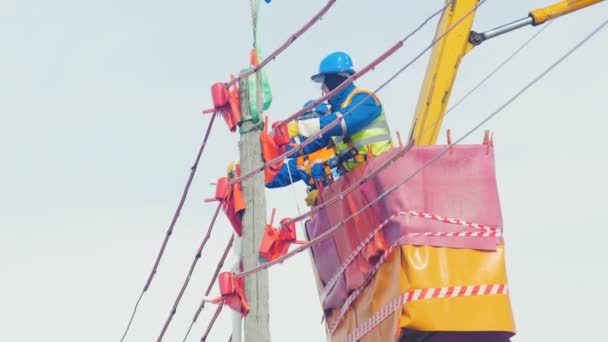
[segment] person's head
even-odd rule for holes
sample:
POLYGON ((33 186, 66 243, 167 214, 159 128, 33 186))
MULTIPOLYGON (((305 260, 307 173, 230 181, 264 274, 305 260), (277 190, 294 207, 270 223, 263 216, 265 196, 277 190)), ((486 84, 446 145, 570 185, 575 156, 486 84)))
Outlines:
POLYGON ((346 53, 338 51, 331 53, 321 60, 319 67, 319 72, 311 77, 312 80, 322 84, 322 88, 324 93, 328 92, 336 88, 355 72, 351 57, 346 53))

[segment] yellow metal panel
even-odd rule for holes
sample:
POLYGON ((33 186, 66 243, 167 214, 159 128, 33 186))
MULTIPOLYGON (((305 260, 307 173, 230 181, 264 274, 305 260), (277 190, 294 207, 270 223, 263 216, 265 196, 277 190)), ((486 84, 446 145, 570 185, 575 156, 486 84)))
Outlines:
MULTIPOLYGON (((474 19, 476 13, 471 13, 434 46, 418 102, 416 111, 410 131, 409 138, 415 139, 415 145, 431 145, 436 143, 453 85, 461 59, 472 47, 468 39, 474 19)), ((463 17, 475 9, 479 0, 455 0, 444 12, 436 32, 436 37, 440 36, 463 17)))
MULTIPOLYGON (((435 288, 467 285, 507 284, 504 249, 503 245, 497 246, 497 251, 484 251, 407 245, 394 250, 373 279, 364 289, 346 312, 342 321, 330 341, 342 341, 399 295, 415 289, 435 288)), ((428 299, 410 302, 389 316, 360 339, 361 342, 386 341, 396 341, 400 327, 423 331, 500 331, 515 332, 509 295, 500 295, 490 295, 428 299)), ((339 309, 335 309, 326 317, 329 326, 339 314, 339 309)))
MULTIPOLYGON (((419 289, 474 285, 507 284, 507 278, 504 255, 504 246, 500 244, 495 252, 466 249, 439 248, 427 246, 408 246, 402 246, 402 270, 405 274, 408 289, 419 289)), ((403 305, 400 326, 423 331, 506 331, 515 332, 509 295, 484 295, 482 296, 460 297, 414 301, 403 305)))

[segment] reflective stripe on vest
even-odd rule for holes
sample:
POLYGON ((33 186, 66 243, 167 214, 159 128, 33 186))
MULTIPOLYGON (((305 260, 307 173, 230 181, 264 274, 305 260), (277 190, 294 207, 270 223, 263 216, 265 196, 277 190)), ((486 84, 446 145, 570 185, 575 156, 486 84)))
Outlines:
MULTIPOLYGON (((338 156, 345 156, 354 148, 352 152, 361 156, 358 158, 352 158, 343 162, 342 166, 347 172, 362 164, 369 153, 371 147, 371 155, 377 156, 389 150, 392 146, 392 142, 388 125, 386 120, 384 111, 377 97, 373 94, 371 95, 382 109, 380 115, 364 128, 358 132, 349 135, 349 140, 352 147, 341 138, 334 139, 338 156)), ((355 89, 341 105, 342 109, 348 107, 351 103, 355 95, 362 93, 371 94, 369 90, 355 89)))

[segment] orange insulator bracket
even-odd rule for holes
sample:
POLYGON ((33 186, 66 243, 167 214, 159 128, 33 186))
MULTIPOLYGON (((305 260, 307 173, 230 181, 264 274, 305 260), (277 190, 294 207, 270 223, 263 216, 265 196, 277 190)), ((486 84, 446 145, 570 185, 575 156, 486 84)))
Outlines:
POLYGON ((288 129, 287 125, 285 125, 281 126, 282 122, 278 121, 272 124, 273 132, 272 137, 275 143, 279 146, 289 145, 291 142, 289 135, 288 129))
POLYGON ((275 251, 276 247, 276 243, 278 240, 278 234, 275 228, 272 226, 276 212, 276 208, 273 208, 270 220, 270 223, 266 227, 262 241, 259 250, 259 255, 265 259, 265 260, 270 261, 274 259, 275 251))
MULTIPOLYGON (((264 127, 260 135, 260 139, 262 148, 262 156, 264 161, 268 162, 278 157, 281 153, 280 149, 277 145, 273 137, 268 134, 268 118, 266 115, 264 122, 264 127)), ((271 182, 276 176, 280 171, 284 161, 280 161, 264 169, 265 181, 267 183, 271 182)))
POLYGON ((227 177, 222 177, 220 178, 219 178, 216 185, 216 189, 215 196, 212 198, 208 198, 203 201, 207 202, 220 201, 224 201, 228 199, 230 195, 230 179, 227 177))
POLYGON ((222 301, 232 309, 240 313, 244 318, 249 311, 249 306, 244 293, 244 283, 243 278, 235 279, 233 272, 223 272, 219 274, 218 279, 222 301))
POLYGON ((259 255, 267 261, 271 261, 277 258, 276 252, 277 248, 276 247, 278 240, 278 233, 275 228, 270 225, 267 225, 264 234, 260 247, 259 251, 259 255))
POLYGON ((280 228, 276 229, 272 223, 274 219, 276 209, 273 210, 271 218, 271 223, 267 225, 259 251, 259 255, 267 261, 272 261, 286 254, 288 251, 291 244, 302 244, 306 242, 297 240, 295 225, 291 220, 292 219, 285 218, 280 221, 280 228))
MULTIPOLYGON (((211 92, 214 108, 203 110, 202 113, 206 114, 219 112, 222 116, 227 124, 231 132, 235 132, 237 125, 241 122, 240 102, 239 91, 237 83, 234 84, 229 87, 224 83, 216 83, 211 86, 211 92)), ((231 75, 231 80, 235 79, 234 75, 231 75)))
MULTIPOLYGON (((204 199, 205 202, 210 202, 217 201, 221 202, 222 208, 233 227, 238 236, 242 236, 242 215, 246 207, 244 196, 242 192, 242 187, 240 183, 232 184, 230 179, 226 177, 223 177, 218 179, 216 186, 215 197, 204 199)), ((237 175, 240 175, 240 169, 237 165, 237 175)))

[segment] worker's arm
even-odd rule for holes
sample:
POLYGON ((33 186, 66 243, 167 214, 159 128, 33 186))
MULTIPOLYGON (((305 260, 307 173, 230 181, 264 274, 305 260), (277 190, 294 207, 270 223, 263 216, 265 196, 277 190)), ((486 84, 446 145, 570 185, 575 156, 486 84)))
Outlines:
MULTIPOLYGON (((298 152, 297 156, 309 154, 316 151, 328 146, 331 142, 331 138, 328 136, 323 136, 325 137, 320 137, 314 140, 305 146, 298 152)), ((297 138, 290 138, 291 145, 286 145, 286 152, 294 148, 306 140, 306 138, 302 136, 298 136, 297 138)))
POLYGON ((298 123, 299 134, 303 136, 311 136, 328 126, 335 121, 342 115, 344 120, 340 124, 333 127, 323 135, 325 137, 340 136, 353 134, 358 132, 367 126, 381 114, 382 110, 380 103, 372 96, 367 93, 360 93, 355 95, 351 104, 337 112, 332 113, 321 117, 317 119, 301 120, 298 123))
POLYGON ((266 183, 266 188, 277 188, 284 187, 301 180, 306 180, 307 176, 305 172, 297 168, 296 161, 293 159, 287 159, 283 164, 280 170, 272 181, 266 183))

